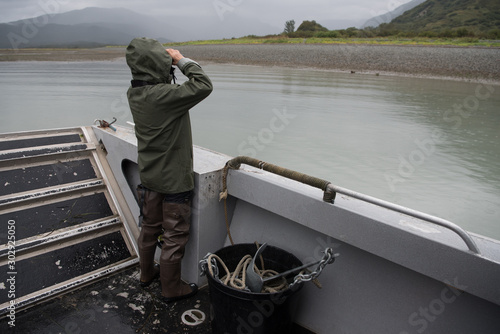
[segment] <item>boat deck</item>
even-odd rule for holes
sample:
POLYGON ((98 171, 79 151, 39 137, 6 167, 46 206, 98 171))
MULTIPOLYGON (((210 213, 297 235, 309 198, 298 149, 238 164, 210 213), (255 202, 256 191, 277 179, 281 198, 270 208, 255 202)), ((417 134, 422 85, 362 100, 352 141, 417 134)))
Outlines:
MULTIPOLYGON (((116 333, 124 334, 131 333, 210 333, 208 289, 204 288, 194 297, 168 306, 159 300, 160 285, 157 280, 147 288, 143 288, 138 284, 139 270, 136 266, 97 281, 66 294, 59 296, 34 307, 17 313, 15 330, 19 333, 116 333), (194 316, 184 316, 185 324, 181 318, 185 311, 194 316), (206 319, 200 322, 201 316, 206 319)), ((8 333, 10 329, 5 319, 0 321, 0 332, 8 333)))
MULTIPOLYGON (((159 298, 161 289, 159 281, 155 281, 148 288, 142 288, 139 284, 139 268, 135 266, 113 275, 101 279, 93 283, 46 301, 41 304, 17 313, 15 330, 19 333, 118 333, 122 334, 133 333, 179 333, 202 334, 211 333, 210 306, 208 287, 202 287, 194 297, 167 305, 161 302, 159 298)), ((0 319, 0 333, 9 333, 8 318, 0 319)), ((313 333, 295 324, 291 334, 307 334, 313 333)))

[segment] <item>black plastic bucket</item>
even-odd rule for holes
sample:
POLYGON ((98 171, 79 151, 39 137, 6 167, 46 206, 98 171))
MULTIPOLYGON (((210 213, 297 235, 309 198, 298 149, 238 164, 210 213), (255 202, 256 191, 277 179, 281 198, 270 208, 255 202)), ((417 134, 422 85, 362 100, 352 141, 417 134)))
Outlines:
MULTIPOLYGON (((281 334, 287 334, 291 332, 294 309, 295 309, 294 296, 302 287, 304 283, 299 283, 280 292, 274 293, 255 293, 236 289, 225 285, 207 273, 211 308, 211 325, 213 334, 262 334, 266 333, 281 334)), ((302 265, 301 261, 293 255, 277 247, 267 246, 262 255, 264 259, 265 268, 282 272, 302 265)), ((223 248, 215 252, 225 263, 230 272, 234 271, 241 259, 248 254, 253 256, 257 250, 256 244, 239 244, 223 248)), ((217 265, 222 276, 225 272, 221 265, 217 265)))

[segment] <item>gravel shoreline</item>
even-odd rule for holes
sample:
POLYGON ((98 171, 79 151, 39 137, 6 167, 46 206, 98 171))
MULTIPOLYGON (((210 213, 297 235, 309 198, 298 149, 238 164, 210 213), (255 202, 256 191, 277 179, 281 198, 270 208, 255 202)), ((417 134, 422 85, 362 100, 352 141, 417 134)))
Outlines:
MULTIPOLYGON (((377 73, 381 75, 396 75, 443 78, 479 82, 490 82, 500 84, 500 48, 461 47, 408 46, 353 44, 260 44, 256 45, 190 45, 177 47, 184 55, 201 62, 245 64, 251 65, 280 66, 299 68, 312 68, 346 72, 377 73)), ((96 49, 77 49, 73 50, 41 49, 0 50, 0 61, 88 61, 111 60, 124 57, 125 48, 100 48, 96 49)))
POLYGON ((198 45, 177 47, 183 54, 196 60, 220 63, 228 63, 307 68, 312 68, 350 72, 354 72, 443 78, 472 81, 484 81, 500 83, 500 49, 496 48, 435 47, 423 46, 365 45, 341 44, 328 45, 324 44, 311 45, 307 44, 287 44, 263 45, 198 45))

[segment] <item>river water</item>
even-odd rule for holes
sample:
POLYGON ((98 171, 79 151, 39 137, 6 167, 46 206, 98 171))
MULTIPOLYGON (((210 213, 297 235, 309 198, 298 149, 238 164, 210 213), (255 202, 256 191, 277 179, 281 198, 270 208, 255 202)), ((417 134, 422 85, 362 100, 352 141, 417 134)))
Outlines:
MULTIPOLYGON (((500 240, 500 86, 432 79, 338 73, 318 70, 235 65, 207 64, 204 68, 214 82, 214 93, 191 111, 194 144, 233 156, 248 155, 275 164, 329 180, 334 184, 447 219, 472 232, 500 240)), ((125 95, 131 77, 124 60, 108 62, 0 62, 0 133, 26 130, 89 125, 97 118, 110 120, 115 116, 122 125, 132 120, 125 95)))

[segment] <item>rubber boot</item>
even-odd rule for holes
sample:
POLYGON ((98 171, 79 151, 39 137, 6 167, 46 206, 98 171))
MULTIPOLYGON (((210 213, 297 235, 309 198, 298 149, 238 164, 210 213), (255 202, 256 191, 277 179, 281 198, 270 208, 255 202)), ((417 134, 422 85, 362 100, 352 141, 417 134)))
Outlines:
POLYGON ((154 263, 154 259, 156 248, 156 243, 155 248, 151 250, 143 250, 139 249, 140 263, 140 284, 142 287, 146 287, 150 285, 154 280, 158 278, 160 273, 160 266, 154 263))
POLYGON ((173 203, 163 202, 163 226, 164 232, 162 238, 163 242, 162 251, 160 258, 160 275, 162 287, 163 302, 170 302, 189 297, 195 294, 198 289, 196 284, 187 284, 181 281, 181 261, 184 255, 185 246, 189 239, 189 235, 191 211, 190 200, 183 203, 173 203))
POLYGON ((159 276, 159 267, 155 266, 154 259, 157 246, 157 237, 161 234, 163 218, 163 195, 159 193, 149 190, 145 190, 144 195, 144 201, 142 210, 144 215, 142 228, 138 240, 138 248, 139 252, 141 276, 140 278, 141 286, 148 286, 153 280, 159 276))
POLYGON ((190 297, 196 294, 198 290, 197 284, 187 284, 181 280, 181 263, 170 264, 160 262, 160 275, 162 287, 162 300, 167 303, 173 302, 179 300, 190 297))

